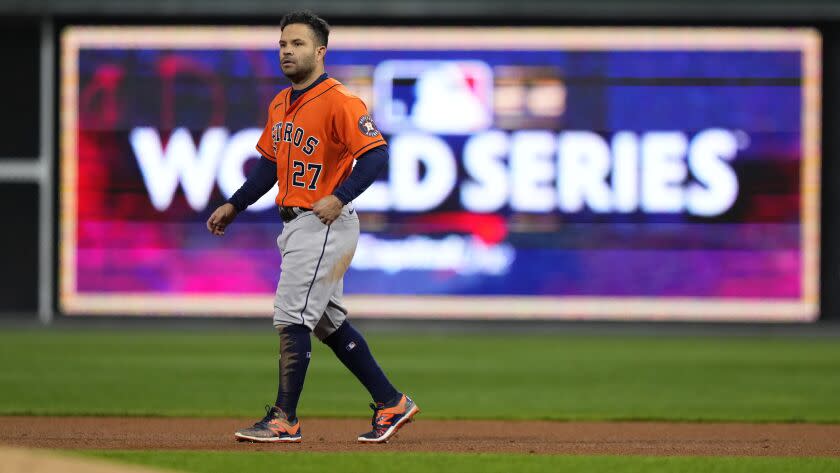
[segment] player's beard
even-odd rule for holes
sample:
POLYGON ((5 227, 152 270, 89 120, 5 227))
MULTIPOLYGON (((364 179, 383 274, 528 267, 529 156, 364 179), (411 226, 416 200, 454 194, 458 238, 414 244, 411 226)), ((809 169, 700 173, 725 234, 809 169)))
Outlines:
POLYGON ((306 80, 312 73, 316 66, 316 58, 314 53, 307 57, 298 57, 293 66, 288 72, 281 67, 282 73, 294 83, 300 83, 306 80))

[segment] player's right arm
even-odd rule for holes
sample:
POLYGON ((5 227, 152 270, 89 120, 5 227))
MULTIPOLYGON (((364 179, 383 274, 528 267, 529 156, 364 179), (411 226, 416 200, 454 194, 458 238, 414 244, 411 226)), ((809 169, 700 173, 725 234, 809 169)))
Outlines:
POLYGON ((223 236, 225 229, 234 219, 238 213, 232 204, 226 203, 217 208, 208 219, 206 224, 209 231, 216 236, 223 236))
POLYGON ((249 174, 245 182, 231 197, 227 202, 216 209, 207 221, 207 229, 216 236, 223 236, 225 227, 231 223, 239 213, 255 202, 273 187, 277 181, 276 163, 262 157, 249 174))
POLYGON ((222 236, 226 227, 235 219, 237 215, 255 202, 273 187, 277 181, 277 171, 275 157, 266 150, 274 150, 273 145, 271 111, 274 101, 269 106, 269 114, 262 134, 255 147, 261 156, 256 166, 252 169, 243 185, 236 191, 226 203, 218 207, 209 217, 206 225, 209 231, 216 236, 222 236))

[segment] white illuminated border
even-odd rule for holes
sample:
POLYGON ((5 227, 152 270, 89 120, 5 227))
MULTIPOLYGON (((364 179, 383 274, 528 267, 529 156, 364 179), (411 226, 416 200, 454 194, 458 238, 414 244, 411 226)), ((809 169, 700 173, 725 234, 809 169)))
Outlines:
MULTIPOLYGON (((800 51, 802 55, 802 123, 801 224, 802 298, 795 300, 779 300, 736 298, 613 297, 408 296, 374 295, 347 295, 344 300, 354 316, 398 318, 682 320, 709 321, 814 321, 819 315, 819 215, 820 177, 821 37, 814 28, 360 28, 335 27, 331 30, 330 49, 407 50, 443 49, 570 50, 645 50, 800 51)), ((280 38, 277 27, 181 27, 66 27, 61 36, 60 157, 61 166, 60 201, 59 301, 62 312, 69 315, 185 315, 264 316, 271 313, 273 294, 193 296, 135 293, 88 294, 76 292, 76 269, 78 57, 80 49, 273 49, 280 38)))

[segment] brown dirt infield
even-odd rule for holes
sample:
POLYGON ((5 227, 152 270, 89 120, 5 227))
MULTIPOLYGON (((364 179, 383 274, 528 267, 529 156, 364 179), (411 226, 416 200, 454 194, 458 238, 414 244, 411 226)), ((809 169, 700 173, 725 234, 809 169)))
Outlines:
POLYGON ((418 420, 402 429, 397 437, 385 445, 363 445, 355 442, 356 435, 370 425, 363 419, 304 419, 302 427, 304 438, 301 444, 257 444, 236 442, 232 435, 235 430, 253 423, 253 419, 147 418, 92 417, 0 417, 0 445, 20 447, 62 449, 117 449, 140 450, 164 449, 248 451, 407 451, 472 453, 599 454, 741 456, 840 456, 840 425, 810 424, 671 423, 653 422, 462 421, 426 420, 420 415, 418 420))
POLYGON ((79 458, 47 452, 24 449, 0 447, 0 473, 53 473, 57 472, 66 473, 164 473, 168 470, 155 469, 139 466, 109 462, 97 459, 79 458))

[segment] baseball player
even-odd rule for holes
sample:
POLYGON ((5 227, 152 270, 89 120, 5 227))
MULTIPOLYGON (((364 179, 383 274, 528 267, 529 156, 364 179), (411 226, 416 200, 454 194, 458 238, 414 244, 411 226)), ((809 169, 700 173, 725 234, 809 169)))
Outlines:
POLYGON ((279 190, 276 201, 284 226, 276 242, 282 255, 281 274, 274 301, 274 325, 279 334, 279 383, 276 401, 262 420, 234 434, 237 440, 259 442, 301 442, 301 423, 295 413, 311 354, 310 332, 326 344, 367 389, 373 399, 372 431, 359 435, 358 442, 384 443, 420 410, 411 398, 394 388, 373 357, 364 338, 346 319, 347 311, 342 304, 343 277, 353 257, 359 236, 359 220, 351 202, 372 183, 386 164, 388 157, 386 142, 377 129, 363 102, 324 72, 324 60, 328 45, 329 24, 309 11, 296 11, 286 15, 281 21, 280 66, 293 85, 279 92, 268 107, 268 117, 263 133, 256 146, 262 157, 240 189, 208 218, 207 229, 219 237, 236 216, 276 184, 279 190))

